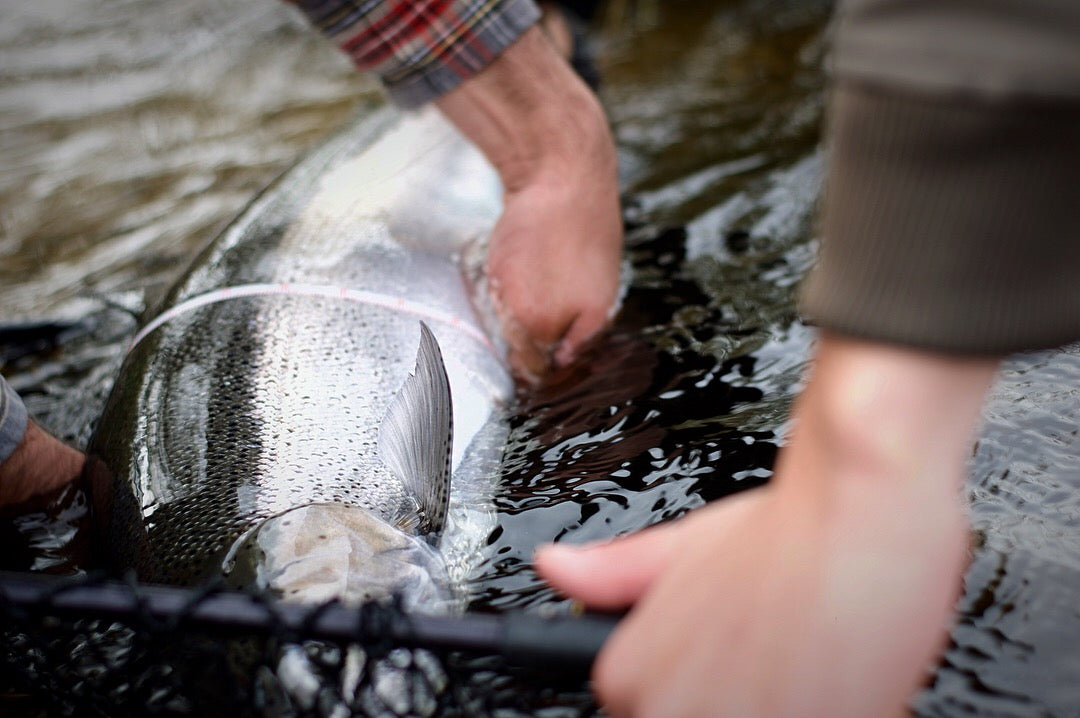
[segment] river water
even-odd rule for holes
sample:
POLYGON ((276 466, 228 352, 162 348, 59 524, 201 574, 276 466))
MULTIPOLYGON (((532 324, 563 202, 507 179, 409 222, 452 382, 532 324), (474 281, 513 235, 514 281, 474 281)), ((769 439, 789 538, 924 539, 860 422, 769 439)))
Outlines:
MULTIPOLYGON (((813 212, 825 160, 820 145, 829 3, 810 0, 668 1, 611 4, 596 36, 603 91, 619 147, 632 277, 624 308, 604 346, 518 405, 504 466, 498 528, 490 539, 492 553, 474 587, 478 609, 532 609, 560 602, 532 573, 528 560, 535 545, 553 540, 578 542, 637 530, 768 479, 813 337, 794 311, 795 288, 812 261, 815 246, 813 212)), ((3 343, 4 372, 42 423, 77 446, 85 443, 140 314, 152 306, 189 259, 278 174, 351 117, 381 103, 379 92, 283 4, 261 0, 154 2, 148 0, 8 0, 0 12, 0 323, 59 322, 56 346, 3 343)), ((971 517, 977 539, 950 645, 928 688, 912 701, 917 715, 1080 716, 1080 349, 1074 347, 1010 359, 992 395, 970 468, 971 517)), ((591 712, 578 696, 561 701, 566 711, 591 712)))

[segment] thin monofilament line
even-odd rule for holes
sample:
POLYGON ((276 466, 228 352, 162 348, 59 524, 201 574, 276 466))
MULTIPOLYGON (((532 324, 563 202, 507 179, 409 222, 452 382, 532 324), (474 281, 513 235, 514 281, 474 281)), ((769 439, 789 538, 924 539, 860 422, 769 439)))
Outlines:
POLYGON ((165 311, 144 326, 131 341, 127 349, 128 354, 151 333, 176 317, 205 306, 233 299, 257 296, 300 296, 336 299, 386 308, 444 324, 462 331, 497 355, 497 350, 487 335, 470 320, 403 297, 376 292, 335 286, 288 283, 256 283, 216 289, 185 300, 165 311))

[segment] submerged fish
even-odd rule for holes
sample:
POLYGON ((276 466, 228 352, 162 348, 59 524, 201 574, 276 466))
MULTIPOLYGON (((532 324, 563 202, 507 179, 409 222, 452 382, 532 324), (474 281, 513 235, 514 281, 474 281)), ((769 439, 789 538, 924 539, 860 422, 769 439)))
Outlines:
POLYGON ((491 495, 506 434, 505 407, 513 388, 501 351, 476 314, 463 260, 488 234, 500 211, 500 185, 488 162, 433 110, 406 117, 385 109, 359 122, 297 165, 263 195, 201 255, 168 295, 162 312, 138 333, 89 445, 95 511, 112 564, 152 581, 191 584, 222 574, 231 582, 305 600, 354 600, 398 594, 407 606, 436 610, 463 598, 459 587, 475 565, 494 520, 491 495))

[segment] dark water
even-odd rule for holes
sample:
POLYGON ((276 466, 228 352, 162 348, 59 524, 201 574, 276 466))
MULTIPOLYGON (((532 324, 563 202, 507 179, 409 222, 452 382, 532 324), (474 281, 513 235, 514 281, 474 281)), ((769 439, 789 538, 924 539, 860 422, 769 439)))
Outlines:
MULTIPOLYGON (((813 337, 794 312, 795 287, 814 257, 813 211, 823 167, 820 145, 827 3, 810 1, 670 2, 612 3, 597 39, 606 101, 618 141, 625 192, 631 285, 615 329, 602 346, 519 406, 504 467, 499 527, 491 539, 492 556, 475 584, 478 608, 531 609, 559 601, 534 575, 528 563, 534 546, 552 540, 579 542, 637 530, 768 479, 813 337)), ((157 298, 197 248, 214 236, 262 186, 350 116, 377 101, 371 87, 283 5, 265 0, 171 3, 90 0, 76 3, 5 2, 0 15, 0 321, 74 320, 57 347, 24 354, 5 348, 3 368, 42 423, 78 445, 85 441, 140 312, 157 298)), ((994 391, 971 463, 971 517, 978 538, 950 647, 931 687, 912 705, 919 715, 1080 716, 1080 401, 1080 348, 1072 348, 1011 359, 994 391)), ((589 709, 578 693, 549 701, 589 709)))

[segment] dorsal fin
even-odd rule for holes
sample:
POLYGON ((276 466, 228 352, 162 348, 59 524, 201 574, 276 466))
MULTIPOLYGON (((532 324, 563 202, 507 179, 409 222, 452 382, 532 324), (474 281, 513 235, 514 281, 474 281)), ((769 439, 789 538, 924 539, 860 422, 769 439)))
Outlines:
POLYGON ((380 428, 379 446, 382 459, 402 481, 408 492, 418 501, 421 511, 420 532, 440 531, 445 521, 449 497, 452 439, 452 406, 449 382, 439 346, 428 326, 420 322, 421 334, 415 369, 406 379, 387 411, 380 428))

